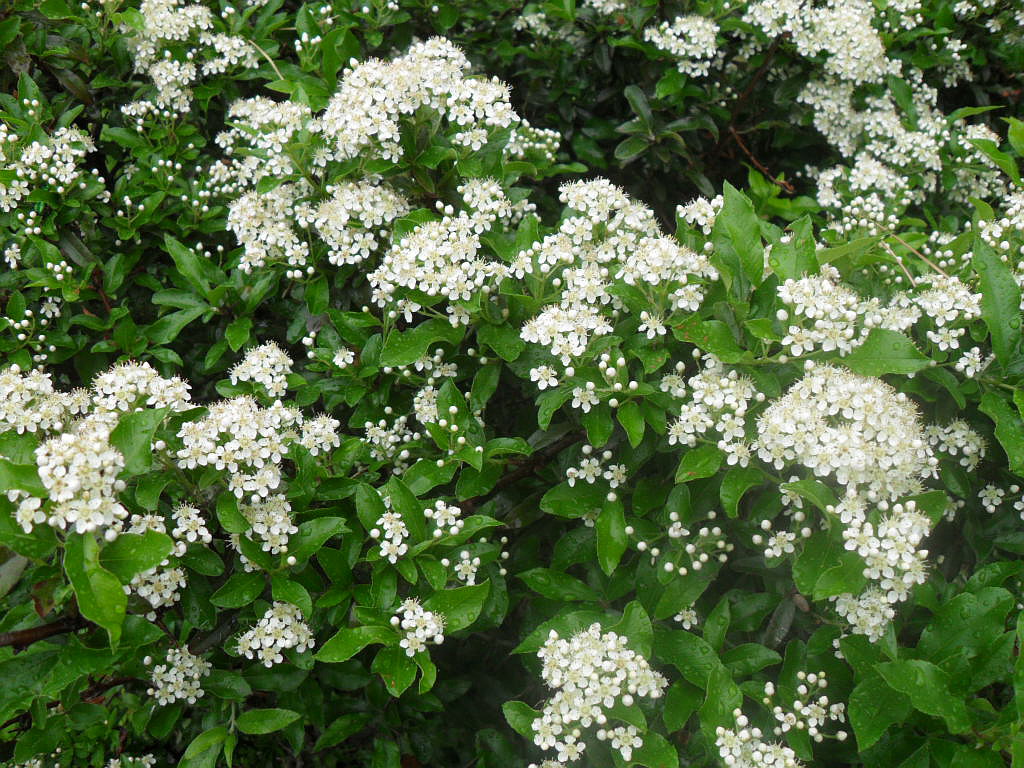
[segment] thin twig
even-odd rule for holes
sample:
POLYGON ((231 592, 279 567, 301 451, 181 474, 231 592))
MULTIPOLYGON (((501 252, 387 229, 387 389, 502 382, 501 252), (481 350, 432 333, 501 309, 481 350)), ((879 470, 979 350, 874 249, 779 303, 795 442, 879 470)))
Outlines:
POLYGON ((935 264, 911 245, 894 233, 890 233, 889 235, 895 239, 910 250, 929 266, 940 274, 946 277, 949 277, 948 273, 935 264))
POLYGON ((791 183, 787 181, 775 178, 768 168, 763 165, 753 154, 744 143, 740 135, 731 125, 729 131, 736 141, 738 145, 744 153, 763 174, 772 182, 790 194, 794 193, 795 189, 791 183))
POLYGON ((249 40, 250 44, 254 47, 264 56, 275 72, 280 80, 285 79, 273 60, 265 50, 252 40, 249 40))

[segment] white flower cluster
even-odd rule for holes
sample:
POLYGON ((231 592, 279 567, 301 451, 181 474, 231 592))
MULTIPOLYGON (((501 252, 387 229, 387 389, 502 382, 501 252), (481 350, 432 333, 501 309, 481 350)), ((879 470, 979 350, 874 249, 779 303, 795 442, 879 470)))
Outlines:
POLYGON ((314 646, 315 641, 309 626, 305 623, 301 610, 290 603, 275 601, 255 626, 241 635, 238 640, 237 652, 251 659, 256 659, 268 668, 284 661, 283 651, 294 648, 300 653, 314 646))
POLYGON ((252 527, 244 534, 249 538, 258 537, 262 542, 262 550, 273 554, 287 552, 289 536, 298 532, 298 527, 293 524, 291 516, 291 505, 283 494, 272 494, 267 497, 255 499, 250 503, 239 504, 239 510, 252 527))
POLYGON ((934 274, 921 277, 912 291, 897 291, 884 306, 878 298, 864 299, 842 282, 838 270, 826 263, 817 274, 786 280, 777 287, 778 296, 789 309, 778 312, 778 320, 789 323, 782 343, 788 353, 798 357, 818 350, 846 355, 863 343, 872 327, 903 332, 923 321, 936 325, 937 330, 926 330, 926 337, 942 351, 958 349, 966 324, 981 316, 981 297, 955 276, 934 274))
POLYGON ((456 536, 464 526, 464 522, 461 518, 462 511, 460 507, 448 504, 442 500, 438 500, 424 510, 424 516, 433 522, 436 527, 432 534, 436 538, 440 538, 446 534, 456 536))
POLYGON ((608 482, 610 488, 614 489, 624 484, 628 478, 627 468, 624 464, 616 463, 604 464, 612 459, 613 453, 609 450, 603 451, 600 456, 594 455, 594 447, 586 443, 581 449, 583 458, 577 467, 569 467, 566 471, 566 478, 570 487, 574 486, 577 481, 583 481, 589 484, 593 484, 602 479, 608 482))
POLYGON ((276 401, 269 407, 263 409, 253 397, 241 396, 211 404, 204 418, 183 423, 178 433, 183 445, 177 452, 178 465, 185 470, 207 465, 229 473, 228 488, 241 500, 247 493, 253 503, 259 502, 279 487, 282 478, 281 465, 284 456, 293 442, 302 444, 314 454, 340 444, 340 440, 333 430, 339 424, 334 420, 314 419, 314 428, 307 428, 301 412, 276 401), (296 434, 296 427, 300 428, 302 435, 296 434))
POLYGON ((441 219, 424 222, 391 247, 384 255, 379 267, 369 275, 374 303, 383 308, 399 299, 399 289, 414 290, 433 296, 442 296, 450 303, 467 302, 479 291, 490 292, 492 279, 498 282, 508 275, 508 268, 499 262, 485 259, 480 253, 480 235, 490 229, 494 222, 511 217, 511 206, 501 187, 494 180, 476 179, 459 189, 469 210, 456 214, 451 206, 444 207, 445 215, 441 219))
MULTIPOLYGON (((403 462, 408 456, 408 450, 404 449, 405 444, 419 439, 420 434, 411 430, 408 426, 408 417, 404 415, 396 418, 394 422, 389 426, 385 418, 375 422, 368 421, 364 423, 365 441, 369 447, 371 456, 375 461, 389 461, 396 458, 403 462)), ((429 416, 429 411, 424 414, 429 416)))
POLYGON ((232 384, 236 384, 240 381, 251 381, 263 386, 269 396, 275 398, 283 396, 287 390, 287 377, 292 371, 292 359, 274 341, 248 349, 243 359, 232 368, 229 375, 232 384))
MULTIPOLYGON (((173 648, 168 653, 166 663, 155 666, 151 672, 152 686, 147 690, 148 694, 156 699, 159 705, 165 706, 179 700, 184 700, 193 705, 204 693, 201 684, 202 678, 209 674, 212 669, 211 664, 200 657, 194 655, 184 648, 173 648)), ((147 656, 147 662, 152 660, 147 656)))
MULTIPOLYGON (((727 453, 727 464, 744 467, 749 464, 752 448, 746 439, 746 412, 751 402, 762 402, 765 396, 757 390, 753 381, 734 370, 727 371, 723 363, 714 355, 705 354, 701 357, 705 367, 687 381, 692 398, 681 406, 678 419, 670 424, 668 432, 668 443, 695 447, 699 438, 712 428, 719 433, 718 447, 727 453)), ((670 383, 678 391, 682 385, 670 379, 670 383)))
POLYGON ((937 452, 941 452, 958 459, 958 463, 969 472, 974 470, 986 453, 986 444, 984 438, 980 435, 963 420, 957 419, 944 426, 930 425, 925 428, 925 434, 930 446, 937 452))
POLYGON ((443 643, 444 637, 445 618, 443 614, 424 609, 416 598, 406 598, 400 606, 400 616, 397 612, 391 619, 391 625, 403 631, 404 635, 399 644, 404 649, 407 656, 412 657, 421 651, 425 651, 428 643, 439 645, 443 643))
POLYGON ((686 205, 679 205, 676 209, 676 216, 692 226, 698 227, 706 235, 710 235, 714 226, 715 221, 724 204, 724 198, 721 194, 711 199, 700 197, 696 198, 686 205))
POLYGON ((864 575, 878 584, 868 588, 859 598, 847 593, 836 598, 836 610, 853 625, 854 631, 876 641, 883 635, 888 619, 895 613, 888 606, 907 600, 913 587, 924 582, 926 577, 925 561, 928 551, 918 547, 931 531, 931 519, 917 510, 914 500, 890 505, 883 499, 877 503, 882 516, 876 528, 867 518, 866 505, 855 496, 848 495, 836 510, 846 527, 843 532, 846 549, 857 553, 865 562, 864 575))
POLYGON ((656 27, 649 27, 644 30, 644 39, 677 59, 677 68, 683 74, 692 77, 702 77, 707 75, 712 61, 718 52, 717 35, 720 27, 711 19, 697 15, 678 16, 671 22, 665 21, 656 27))
POLYGON ((849 489, 865 489, 869 498, 890 498, 920 492, 923 479, 934 474, 937 462, 928 444, 914 403, 880 379, 857 375, 832 365, 812 365, 808 373, 762 413, 758 420, 758 436, 754 447, 759 458, 779 469, 795 462, 805 466, 820 477, 832 476, 849 489))
MULTIPOLYGON (((774 728, 774 734, 779 737, 793 729, 805 731, 815 742, 820 743, 824 740, 825 736, 821 729, 829 722, 845 723, 845 705, 840 702, 832 703, 824 692, 815 699, 814 695, 828 687, 826 672, 808 673, 802 670, 797 672, 797 697, 788 709, 778 705, 772 706, 772 713, 778 724, 774 728)), ((763 703, 770 707, 776 691, 773 682, 767 682, 764 687, 763 703)), ((846 732, 841 730, 836 733, 837 740, 844 741, 847 737, 846 732)))
POLYGON ((244 253, 238 267, 241 271, 247 273, 266 266, 268 262, 282 261, 291 267, 288 272, 290 277, 301 277, 303 273, 302 266, 309 275, 315 270, 306 264, 310 255, 309 242, 296 231, 292 225, 297 217, 297 204, 301 197, 309 193, 309 186, 304 180, 296 183, 284 183, 267 192, 249 191, 230 203, 228 212, 227 225, 243 246, 244 253))
MULTIPOLYGON (((603 179, 566 183, 560 189, 560 200, 579 214, 564 218, 557 231, 518 255, 510 269, 520 280, 527 274, 548 278, 560 291, 559 300, 523 325, 520 336, 527 342, 544 346, 566 366, 584 354, 591 337, 609 334, 613 327, 605 312, 615 318, 625 306, 608 291, 613 281, 620 281, 650 293, 655 286, 668 300, 651 295, 651 305, 643 319, 649 332, 663 333, 667 312, 697 310, 705 292, 699 280, 716 280, 717 274, 705 255, 697 254, 661 232, 651 210, 629 199, 622 190, 603 179)), ((598 399, 592 391, 577 399, 586 412, 598 399)))
POLYGON ((93 380, 91 397, 94 409, 112 412, 130 412, 144 407, 155 408, 168 408, 174 411, 184 411, 196 406, 190 401, 189 384, 176 376, 168 379, 162 377, 146 362, 141 363, 125 362, 114 366, 108 371, 98 374, 93 380))
POLYGON ((801 768, 804 764, 798 760, 794 751, 784 744, 764 741, 762 730, 750 724, 749 720, 739 708, 733 711, 735 727, 730 730, 720 725, 716 730, 716 745, 723 763, 730 768, 801 768))
POLYGON ((375 521, 377 526, 369 531, 370 536, 375 540, 380 540, 380 556, 386 559, 393 564, 408 551, 408 545, 404 542, 411 535, 401 513, 390 509, 390 497, 384 497, 384 503, 388 509, 375 521))
POLYGON ((140 129, 143 119, 150 114, 171 118, 189 111, 193 94, 190 87, 203 75, 219 74, 236 67, 253 68, 258 62, 256 47, 242 37, 213 32, 215 17, 208 7, 198 4, 185 5, 181 0, 143 0, 139 10, 142 23, 142 30, 124 25, 125 37, 134 56, 135 71, 147 73, 156 88, 156 94, 150 99, 133 102, 121 108, 126 116, 135 118, 140 129))
MULTIPOLYGON (((458 580, 462 581, 471 586, 476 583, 476 575, 481 564, 481 557, 473 557, 467 549, 459 553, 459 561, 455 565, 453 569, 458 580)), ((451 562, 449 558, 442 558, 440 562, 446 568, 451 567, 451 562)))
MULTIPOLYGON (((0 121, 0 172, 5 180, 0 183, 0 211, 9 213, 17 209, 20 203, 37 188, 48 188, 59 195, 65 195, 77 186, 85 186, 82 178, 84 157, 90 152, 95 151, 95 145, 90 136, 74 126, 59 128, 43 140, 21 141, 5 122, 0 121)), ((19 223, 23 223, 25 235, 38 235, 42 233, 35 222, 38 212, 30 208, 24 215, 19 214, 19 223)))
POLYGON ((381 181, 362 180, 355 182, 345 182, 328 187, 330 197, 319 205, 311 221, 312 225, 328 247, 328 261, 337 266, 361 263, 380 247, 382 241, 389 233, 388 229, 395 220, 407 214, 411 209, 409 202, 403 196, 381 181))
POLYGON ((493 130, 511 126, 519 120, 510 103, 508 86, 498 80, 468 77, 469 62, 459 49, 442 37, 412 45, 405 55, 388 62, 375 59, 356 64, 343 72, 338 90, 329 103, 322 117, 323 135, 334 143, 339 160, 357 157, 377 156, 397 161, 403 153, 400 141, 401 119, 425 107, 437 113, 457 131, 451 136, 453 143, 469 147, 493 130))
POLYGON ((150 754, 140 756, 121 756, 117 758, 113 758, 108 761, 105 768, 154 768, 157 763, 156 758, 150 754))
POLYGON ((387 253, 376 279, 382 286, 375 298, 382 307, 396 287, 447 286, 446 295, 455 296, 480 287, 472 273, 465 282, 456 274, 463 268, 501 271, 497 263, 487 266, 476 258, 479 234, 498 218, 510 222, 535 208, 526 200, 510 203, 495 182, 474 179, 461 189, 470 213, 439 205, 445 219, 422 225, 401 244, 391 242, 391 224, 412 209, 412 203, 375 174, 334 182, 328 177, 333 163, 376 157, 398 161, 402 154, 401 134, 408 119, 424 110, 434 113, 452 144, 474 152, 481 149, 500 128, 512 130, 504 151, 512 158, 529 159, 537 155, 553 161, 558 134, 533 128, 512 110, 507 86, 497 80, 469 77, 469 60, 447 40, 437 38, 413 44, 405 54, 390 61, 351 61, 324 113, 316 116, 302 105, 256 97, 232 104, 228 117, 232 127, 216 138, 228 157, 210 169, 214 192, 230 197, 228 225, 245 249, 239 268, 248 273, 271 262, 284 262, 291 279, 313 274, 311 239, 295 227, 314 229, 326 246, 327 260, 333 265, 358 264, 380 250, 387 253), (313 146, 310 167, 299 168, 290 148, 301 132, 313 146), (266 177, 281 179, 301 173, 304 177, 257 191, 256 184, 266 177), (488 188, 484 208, 470 200, 478 188, 488 188), (324 179, 327 198, 320 198, 309 179, 324 179), (433 265, 444 269, 446 274, 435 280, 433 265))
MULTIPOLYGON (((18 366, 12 366, 0 372, 0 430, 13 429, 18 432, 56 432, 35 449, 35 458, 40 479, 47 490, 48 501, 19 492, 8 493, 11 500, 19 502, 15 518, 26 532, 43 523, 62 530, 72 529, 78 533, 100 530, 109 541, 117 537, 128 514, 117 498, 126 485, 119 477, 125 466, 124 457, 110 442, 110 436, 122 413, 153 407, 181 411, 190 407, 188 385, 178 378, 163 379, 148 364, 124 363, 96 376, 91 390, 55 391, 49 374, 39 370, 23 374, 18 366)), ((162 441, 156 441, 154 448, 163 449, 162 441)))
POLYGON ((21 502, 15 517, 28 533, 33 526, 44 522, 62 530, 72 529, 79 534, 100 529, 108 540, 116 538, 122 521, 128 514, 118 499, 118 495, 125 487, 124 481, 118 479, 125 465, 123 455, 109 443, 112 425, 100 416, 90 415, 73 423, 66 431, 42 443, 35 451, 36 462, 40 479, 48 492, 49 506, 44 511, 40 500, 31 497, 21 502))
MULTIPOLYGON (((151 609, 147 614, 147 620, 156 621, 157 610, 177 603, 181 598, 181 590, 187 586, 187 571, 179 566, 177 559, 184 555, 190 543, 210 544, 212 536, 206 526, 206 522, 199 510, 187 504, 181 504, 172 511, 174 526, 170 533, 174 543, 171 556, 157 566, 134 575, 130 583, 124 586, 125 594, 135 594, 146 601, 151 609)), ((130 518, 128 533, 141 534, 148 530, 167 534, 167 525, 165 519, 157 514, 140 515, 136 514, 130 518)))
POLYGON ((561 638, 553 629, 537 654, 543 663, 542 678, 555 693, 545 704, 541 716, 533 721, 534 743, 543 750, 555 750, 559 762, 574 762, 581 759, 586 745, 581 739, 583 730, 595 723, 605 731, 605 737, 619 742, 618 748, 624 760, 629 760, 633 749, 642 746, 642 740, 637 734, 615 729, 604 729, 608 719, 605 711, 617 705, 632 706, 635 697, 659 698, 667 685, 666 679, 659 673, 651 669, 645 657, 626 647, 629 639, 614 632, 602 633, 600 625, 596 623, 567 640, 561 638))

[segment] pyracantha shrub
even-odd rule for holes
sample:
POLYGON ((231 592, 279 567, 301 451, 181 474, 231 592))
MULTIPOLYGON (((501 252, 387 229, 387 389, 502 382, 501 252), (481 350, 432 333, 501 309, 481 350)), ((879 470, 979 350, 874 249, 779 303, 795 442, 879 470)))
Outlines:
POLYGON ((0 760, 9 766, 442 766, 990 766, 1020 763, 1024 426, 1022 123, 1019 114, 1022 12, 1012 3, 922 2, 482 3, 117 0, 19 0, 0 10, 0 250, 0 760))

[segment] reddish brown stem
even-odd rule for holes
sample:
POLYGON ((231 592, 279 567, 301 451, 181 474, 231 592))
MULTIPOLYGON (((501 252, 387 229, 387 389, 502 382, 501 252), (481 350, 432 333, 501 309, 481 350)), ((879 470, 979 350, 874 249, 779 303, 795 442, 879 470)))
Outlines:
POLYGON ((86 626, 85 622, 79 618, 71 617, 66 617, 56 621, 40 626, 22 630, 0 633, 0 647, 12 646, 16 649, 22 649, 34 643, 56 635, 73 632, 86 626))

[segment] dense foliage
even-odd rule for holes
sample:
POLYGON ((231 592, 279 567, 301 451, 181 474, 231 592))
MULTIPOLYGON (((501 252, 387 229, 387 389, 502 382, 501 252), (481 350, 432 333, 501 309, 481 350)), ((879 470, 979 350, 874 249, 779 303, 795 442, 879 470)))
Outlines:
POLYGON ((0 9, 0 653, 0 760, 11 766, 540 766, 1023 766, 1024 574, 1024 186, 1021 181, 1024 8, 1006 0, 846 0, 493 2, 226 0, 15 0, 0 9))

